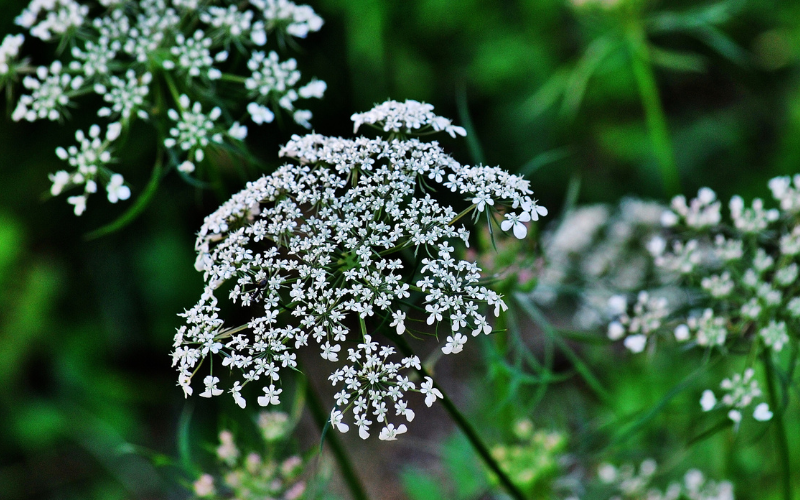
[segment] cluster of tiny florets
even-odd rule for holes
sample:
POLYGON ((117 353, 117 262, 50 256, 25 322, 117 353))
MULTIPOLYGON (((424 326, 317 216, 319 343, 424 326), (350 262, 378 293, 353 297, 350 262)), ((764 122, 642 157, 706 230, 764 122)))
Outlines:
POLYGON ((728 481, 716 481, 709 479, 698 469, 690 469, 684 475, 682 481, 673 481, 663 490, 652 485, 653 481, 657 474, 657 462, 652 459, 646 459, 637 467, 633 464, 625 464, 618 467, 608 463, 601 464, 598 468, 597 474, 599 481, 614 493, 609 500, 677 500, 681 499, 696 500, 734 500, 733 485, 728 481))
POLYGON ((228 498, 231 493, 237 500, 260 500, 266 498, 280 498, 286 500, 298 500, 305 497, 306 483, 303 477, 308 463, 298 455, 280 457, 274 448, 277 441, 284 439, 292 424, 288 415, 281 412, 262 411, 257 421, 262 440, 267 449, 267 453, 252 451, 244 453, 236 441, 236 436, 229 430, 222 430, 219 434, 219 444, 215 450, 219 466, 218 474, 202 473, 192 485, 195 498, 209 499, 228 498))
POLYGON ((453 125, 450 119, 434 114, 432 105, 412 100, 406 100, 405 102, 387 101, 364 113, 353 114, 351 118, 354 123, 354 134, 362 124, 377 126, 385 132, 404 133, 418 133, 427 129, 435 131, 446 131, 451 137, 466 136, 466 130, 462 127, 453 125))
MULTIPOLYGON (((768 186, 780 208, 768 208, 763 200, 757 198, 748 206, 740 196, 733 196, 728 204, 729 220, 724 220, 721 202, 714 191, 705 187, 689 202, 682 196, 675 198, 661 217, 663 231, 648 243, 655 265, 676 278, 676 284, 692 291, 683 295, 689 299, 680 308, 664 299, 655 302, 642 291, 632 313, 627 310, 625 297, 615 297, 622 305, 608 328, 608 337, 622 340, 631 351, 640 352, 647 346, 654 347, 658 336, 672 337, 675 341, 725 353, 735 346, 766 356, 775 356, 797 340, 795 333, 800 325, 800 289, 797 278, 800 273, 800 224, 798 220, 800 176, 773 178, 768 186)), ((767 404, 754 402, 761 394, 751 366, 752 355, 742 374, 737 373, 724 381, 721 388, 729 393, 718 401, 712 390, 704 391, 701 404, 705 411, 726 408, 732 421, 738 426, 744 409, 755 406, 751 413, 756 420, 769 420, 772 414, 767 404)))
MULTIPOLYGON (((742 410, 750 408, 755 400, 763 395, 758 383, 754 378, 755 371, 751 368, 747 368, 743 374, 736 373, 732 377, 724 379, 720 385, 724 395, 718 400, 713 391, 709 389, 704 391, 700 400, 701 408, 707 412, 716 409, 728 409, 728 417, 738 426, 742 419, 742 410)), ((767 403, 762 402, 756 405, 752 413, 754 419, 758 421, 769 421, 773 415, 767 403)))
POLYGON ((544 258, 539 270, 536 286, 531 297, 542 305, 553 306, 558 300, 560 306, 574 305, 575 311, 573 319, 577 327, 584 329, 596 328, 608 319, 609 299, 623 292, 635 293, 652 280, 664 281, 668 278, 654 265, 646 247, 648 242, 661 231, 659 220, 666 207, 660 203, 625 197, 617 207, 599 204, 574 208, 565 214, 544 233, 541 241, 544 258))
MULTIPOLYGON (((271 122, 279 107, 288 111, 297 124, 310 129, 311 111, 297 108, 298 99, 321 98, 327 86, 315 79, 300 87, 301 76, 294 59, 281 60, 274 50, 267 55, 259 49, 267 44, 268 35, 303 37, 321 28, 323 21, 310 7, 285 0, 254 0, 248 3, 147 0, 141 2, 101 0, 99 6, 67 0, 33 0, 16 19, 16 24, 27 30, 29 36, 48 42, 70 44, 67 60, 36 66, 18 58, 26 35, 7 35, 0 45, 0 86, 21 77, 23 91, 12 114, 12 119, 63 121, 84 94, 97 94, 105 103, 97 112, 98 117, 109 121, 100 128, 122 127, 113 140, 106 136, 102 146, 105 160, 92 164, 91 172, 62 170, 53 175, 53 194, 72 188, 83 188, 83 192, 69 198, 76 215, 82 214, 98 183, 119 191, 120 175, 109 168, 126 132, 136 119, 153 122, 158 130, 170 130, 170 137, 161 138, 162 144, 173 151, 174 166, 185 174, 193 172, 207 149, 228 142, 239 148, 247 133, 246 119, 258 124, 271 122), (220 109, 221 101, 208 99, 210 95, 237 95, 242 105, 229 109, 220 109), (250 62, 243 68, 234 65, 231 51, 240 51, 250 62), (158 127, 165 114, 153 104, 166 97, 169 123, 158 127), (155 96, 167 88, 168 94, 155 96)), ((128 196, 108 195, 112 203, 128 196)))
POLYGON ((468 242, 469 232, 457 222, 461 215, 435 198, 429 186, 439 184, 469 202, 480 196, 484 206, 472 205, 469 210, 489 213, 507 206, 507 213, 542 213, 526 181, 499 168, 462 166, 436 144, 417 140, 345 139, 312 134, 294 138, 282 148, 281 155, 293 161, 249 185, 206 218, 196 240, 197 270, 203 272, 206 287, 199 303, 182 315, 186 321, 175 337, 173 360, 179 371, 179 383, 187 395, 193 392, 191 382, 201 362, 208 358, 213 372, 204 378, 203 397, 222 395, 212 354, 221 359, 221 366, 241 374, 228 391, 242 408, 247 405, 242 388, 253 381, 264 393, 256 400, 261 407, 280 403, 282 370, 298 368, 296 351, 314 343, 325 361, 336 364, 328 380, 337 390, 330 424, 342 433, 350 427, 342 420, 349 411, 362 439, 369 436, 372 424, 382 424, 379 438, 390 441, 408 429, 389 421, 394 415, 410 422, 415 416, 406 399, 407 391, 421 392, 428 407, 442 395, 429 376, 419 384, 403 372, 421 365, 416 355, 398 356, 395 347, 380 342, 380 326, 397 336, 413 328, 413 320, 445 332, 444 354, 460 353, 468 337, 492 332, 485 308, 496 316, 506 308, 501 296, 481 284, 478 265, 455 257, 457 241, 468 242), (218 294, 255 313, 243 327, 226 327, 221 317, 218 294), (421 310, 411 308, 413 300, 422 300, 421 310))

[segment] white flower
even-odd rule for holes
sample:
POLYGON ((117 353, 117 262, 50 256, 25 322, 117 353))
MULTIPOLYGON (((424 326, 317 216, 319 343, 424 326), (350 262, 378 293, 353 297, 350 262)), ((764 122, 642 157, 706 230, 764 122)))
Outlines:
POLYGON ((87 199, 86 195, 82 195, 80 196, 72 196, 67 199, 67 203, 74 205, 74 212, 76 216, 79 216, 85 211, 87 199))
POLYGON ((476 210, 479 212, 483 212, 486 205, 494 206, 494 200, 489 197, 486 193, 480 193, 472 199, 472 203, 476 205, 476 210))
POLYGON ((244 140, 247 136, 248 130, 246 126, 242 125, 238 122, 234 122, 230 128, 228 132, 231 137, 238 140, 244 140))
POLYGON ((627 298, 623 295, 614 295, 610 297, 607 304, 609 313, 613 315, 619 315, 624 313, 627 309, 627 298))
POLYGON ((120 200, 127 200, 131 194, 130 188, 124 185, 124 180, 122 175, 116 173, 112 175, 110 180, 106 187, 109 202, 114 203, 120 200))
POLYGON ((298 89, 298 95, 303 98, 322 98, 327 86, 325 82, 320 80, 313 79, 304 86, 298 89))
POLYGON ((71 183, 71 178, 70 174, 66 171, 62 170, 57 172, 54 174, 50 174, 49 177, 53 184, 51 188, 51 195, 56 196, 60 194, 65 187, 71 183))
POLYGON ((209 398, 213 396, 217 396, 223 393, 223 391, 215 386, 219 383, 219 378, 209 375, 204 378, 205 391, 198 396, 202 397, 209 398))
POLYGON ((335 428, 340 432, 345 433, 349 430, 349 426, 342 422, 343 415, 340 410, 334 409, 331 413, 330 419, 331 425, 335 428))
POLYGON ((675 339, 680 342, 685 341, 689 339, 691 334, 688 326, 684 324, 680 324, 675 328, 674 333, 675 339))
POLYGON ((754 419, 762 422, 770 420, 772 418, 773 414, 769 409, 768 403, 761 403, 757 405, 754 411, 753 416, 754 419))
POLYGON ((247 107, 247 110, 251 117, 252 121, 257 124, 270 123, 274 120, 274 115, 270 109, 264 106, 262 106, 254 102, 250 102, 247 107))
POLYGON ((233 387, 230 391, 234 399, 235 403, 243 409, 246 407, 246 401, 241 395, 241 384, 239 381, 235 381, 233 387))
POLYGON ((187 160, 183 162, 177 167, 179 171, 180 171, 187 174, 194 172, 195 168, 195 166, 191 161, 187 160))
POLYGON ((420 387, 420 392, 426 396, 425 400, 425 404, 429 407, 438 399, 442 399, 443 395, 439 389, 433 387, 433 381, 431 377, 425 377, 425 382, 422 383, 420 387))
POLYGON ((442 349, 443 354, 453 354, 461 352, 463 349, 463 345, 467 342, 467 337, 460 333, 456 333, 452 336, 448 336, 446 340, 446 345, 442 349))
POLYGON ((406 317, 405 313, 399 310, 392 313, 393 320, 389 326, 391 327, 395 327, 398 334, 402 334, 405 330, 405 326, 404 321, 406 317))
POLYGON ((199 497, 210 497, 216 494, 216 491, 214 485, 214 478, 209 474, 203 474, 198 480, 193 483, 193 489, 195 494, 199 497))
POLYGON ((272 383, 269 387, 263 387, 265 395, 258 398, 257 401, 260 406, 276 405, 280 404, 279 396, 282 392, 282 389, 276 389, 272 383))
POLYGON ((397 435, 402 434, 407 432, 407 428, 405 424, 400 424, 396 429, 393 424, 390 423, 380 431, 379 440, 390 441, 397 439, 397 435))
POLYGON ((638 334, 640 335, 633 335, 626 337, 623 343, 631 352, 635 353, 639 353, 643 351, 646 345, 647 341, 647 337, 644 335, 638 334))
POLYGON ((608 328, 607 335, 610 340, 619 340, 624 336, 626 332, 625 328, 622 324, 617 321, 612 321, 614 322, 609 323, 608 328))
POLYGON ((717 400, 712 390, 705 390, 702 394, 702 396, 700 400, 700 404, 704 412, 707 412, 711 410, 716 406, 717 400))
POLYGON ((293 118, 296 123, 308 129, 312 128, 311 127, 310 120, 312 117, 311 111, 305 110, 296 110, 293 114, 293 118))
POLYGON ((524 239, 527 234, 527 228, 523 223, 531 220, 530 214, 528 212, 524 212, 518 215, 511 213, 505 214, 506 220, 501 223, 501 230, 507 231, 513 227, 514 236, 519 239, 524 239))
POLYGON ((453 126, 450 120, 434 114, 432 105, 412 100, 407 100, 403 103, 395 101, 387 101, 364 113, 352 114, 351 119, 354 123, 354 132, 357 132, 362 124, 376 125, 386 132, 402 132, 409 134, 430 127, 436 131, 445 131, 453 137, 457 135, 466 136, 466 130, 461 127, 453 126))

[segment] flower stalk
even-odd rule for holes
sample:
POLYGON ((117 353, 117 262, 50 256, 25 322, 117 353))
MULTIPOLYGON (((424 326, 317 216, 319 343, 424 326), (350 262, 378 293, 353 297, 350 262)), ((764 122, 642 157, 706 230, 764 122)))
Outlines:
MULTIPOLYGON (((475 429, 458 409, 444 390, 439 384, 433 384, 443 395, 441 399, 444 408, 453 421, 464 434, 485 465, 496 475, 503 486, 511 497, 517 500, 525 500, 525 496, 501 468, 498 463, 492 456, 487 446, 483 442, 475 429)), ((402 353, 407 356, 414 356, 413 349, 403 337, 398 335, 394 339, 396 344, 402 353)), ((432 376, 423 365, 415 371, 423 378, 432 376)))

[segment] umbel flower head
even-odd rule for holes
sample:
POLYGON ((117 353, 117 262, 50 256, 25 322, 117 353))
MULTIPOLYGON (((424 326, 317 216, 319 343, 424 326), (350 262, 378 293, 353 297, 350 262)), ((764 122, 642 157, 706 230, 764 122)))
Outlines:
MULTIPOLYGON (((196 239, 196 268, 204 274, 205 288, 199 303, 182 315, 187 323, 177 330, 172 361, 179 371, 179 382, 187 396, 193 393, 192 380, 206 358, 212 371, 204 380, 203 397, 221 395, 219 371, 232 372, 227 391, 243 409, 248 403, 241 390, 249 383, 259 386, 261 407, 280 403, 282 371, 297 368, 297 350, 313 344, 333 369, 328 379, 337 390, 330 423, 342 433, 350 428, 344 419, 349 413, 362 438, 368 438, 373 424, 381 425, 380 438, 389 441, 408 430, 405 424, 388 421, 398 416, 410 423, 415 414, 406 401, 406 392, 421 392, 428 406, 442 396, 430 377, 417 384, 403 372, 421 365, 416 355, 399 356, 395 347, 381 340, 409 331, 412 318, 447 337, 441 350, 447 355, 460 352, 469 337, 492 332, 487 313, 497 315, 506 308, 501 296, 480 283, 480 269, 473 263, 455 257, 457 240, 468 241, 469 231, 457 222, 470 211, 491 221, 502 210, 507 219, 537 219, 547 211, 534 200, 527 180, 496 167, 460 165, 435 142, 425 143, 416 138, 342 139, 313 134, 293 138, 279 152, 290 161, 273 173, 247 185, 206 219, 196 239), (254 314, 247 324, 229 329, 220 317, 219 301, 226 299, 254 314), (434 196, 434 185, 465 200, 469 207, 460 214, 434 196)), ((420 103, 393 104, 396 113, 401 109, 416 110, 420 103)), ((431 114, 423 126, 441 118, 431 114)))
POLYGON ((99 121, 89 128, 89 140, 81 130, 75 135, 79 146, 69 146, 69 155, 56 153, 73 167, 51 174, 53 197, 68 189, 83 188, 81 193, 67 198, 77 216, 85 211, 89 195, 98 191, 98 183, 106 188, 108 200, 112 203, 131 197, 122 175, 111 171, 118 149, 135 121, 151 122, 159 132, 169 130, 167 137, 159 137, 159 144, 170 150, 173 166, 185 175, 194 172, 210 150, 225 145, 240 149, 247 134, 247 120, 257 125, 271 122, 279 109, 289 113, 297 124, 310 129, 311 111, 296 107, 300 99, 321 98, 326 90, 325 82, 313 79, 303 85, 295 59, 281 60, 275 51, 264 51, 269 36, 283 41, 286 36, 303 38, 321 28, 323 21, 310 7, 285 0, 252 0, 248 2, 180 0, 104 0, 80 3, 73 0, 33 0, 14 21, 28 34, 6 35, 0 44, 0 88, 21 78, 22 90, 11 117, 16 121, 65 120, 84 94, 96 94, 104 103, 95 112, 99 121), (72 48, 60 59, 36 66, 19 57, 26 36, 72 48), (217 97, 223 95, 232 97, 225 103, 217 97), (101 129, 108 130, 104 137, 98 136, 101 129))
POLYGON ((723 204, 709 187, 700 189, 696 198, 688 201, 684 196, 676 196, 661 217, 664 232, 647 244, 655 265, 674 277, 675 283, 691 292, 682 294, 686 303, 680 305, 641 291, 631 313, 623 300, 617 319, 609 324, 608 335, 613 340, 622 339, 629 351, 638 352, 655 346, 656 339, 660 337, 718 352, 723 355, 741 352, 749 353, 747 363, 741 371, 724 380, 720 386, 726 394, 719 401, 711 389, 704 391, 700 403, 704 411, 727 410, 729 419, 737 426, 746 412, 759 421, 769 420, 773 415, 767 404, 756 402, 762 394, 752 366, 755 359, 771 359, 779 372, 783 350, 796 351, 800 323, 800 225, 797 215, 800 210, 800 176, 774 178, 767 184, 778 208, 768 208, 766 202, 756 197, 748 207, 740 196, 733 196, 728 204, 729 217, 724 217, 723 204))

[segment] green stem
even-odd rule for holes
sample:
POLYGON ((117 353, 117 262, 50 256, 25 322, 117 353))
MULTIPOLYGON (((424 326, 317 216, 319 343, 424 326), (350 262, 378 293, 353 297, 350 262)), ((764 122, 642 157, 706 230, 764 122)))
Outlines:
POLYGON ((449 225, 453 225, 460 219, 465 215, 475 208, 476 204, 472 204, 457 215, 454 219, 449 222, 449 225))
POLYGON ((777 444, 782 470, 783 494, 784 500, 793 500, 793 496, 791 480, 792 471, 790 463, 790 455, 788 443, 788 438, 783 418, 783 402, 779 397, 777 388, 773 372, 775 368, 770 357, 770 351, 766 348, 762 353, 762 361, 764 366, 768 391, 773 412, 773 420, 775 424, 777 433, 777 444))
POLYGON ((680 183, 672 145, 661 100, 659 96, 654 74, 649 55, 649 51, 643 26, 638 18, 632 18, 628 24, 627 37, 631 54, 631 60, 632 68, 644 110, 648 129, 655 155, 659 165, 664 189, 669 195, 675 195, 681 192, 680 183))
MULTIPOLYGON (((488 448, 482 441, 478 433, 457 408, 440 385, 434 382, 434 386, 440 391, 443 396, 441 399, 445 410, 468 439, 473 447, 485 464, 499 479, 509 494, 516 500, 525 500, 525 496, 511 480, 506 473, 502 470, 497 462, 492 456, 488 448)), ((402 353, 407 356, 414 356, 413 349, 403 337, 398 335, 393 339, 402 353)), ((424 377, 430 377, 429 373, 423 365, 417 371, 420 376, 424 377)))
POLYGON ((143 212, 155 195, 163 174, 163 158, 160 154, 156 161, 150 180, 142 193, 137 197, 135 201, 119 218, 108 224, 88 233, 83 237, 87 240, 92 240, 101 237, 119 230, 131 223, 143 212))
MULTIPOLYGON (((348 487, 352 496, 353 500, 369 500, 364 488, 355 472, 353 465, 348 456, 335 431, 325 434, 325 440, 329 443, 344 480, 348 487)), ((306 381, 305 385, 308 407, 317 426, 324 431, 328 421, 328 418, 325 412, 317 394, 309 381, 306 381)))

